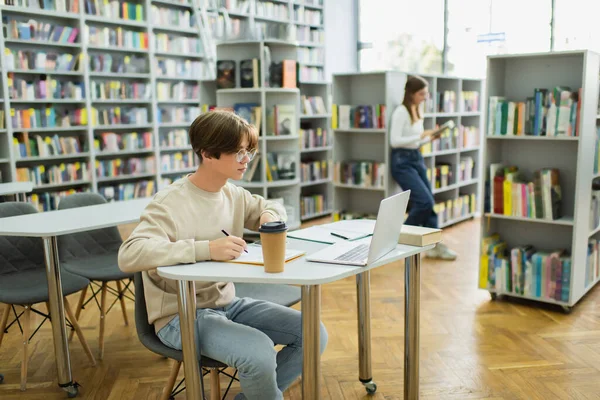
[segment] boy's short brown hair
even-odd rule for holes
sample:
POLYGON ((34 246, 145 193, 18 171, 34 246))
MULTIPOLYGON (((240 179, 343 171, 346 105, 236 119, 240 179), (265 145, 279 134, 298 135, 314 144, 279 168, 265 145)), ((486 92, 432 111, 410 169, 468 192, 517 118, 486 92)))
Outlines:
POLYGON ((219 159, 221 154, 231 154, 236 153, 240 148, 240 146, 245 136, 248 141, 248 150, 257 148, 258 138, 257 129, 241 117, 229 111, 214 110, 200 115, 194 120, 189 129, 189 139, 193 150, 198 156, 202 164, 202 151, 209 157, 219 159))

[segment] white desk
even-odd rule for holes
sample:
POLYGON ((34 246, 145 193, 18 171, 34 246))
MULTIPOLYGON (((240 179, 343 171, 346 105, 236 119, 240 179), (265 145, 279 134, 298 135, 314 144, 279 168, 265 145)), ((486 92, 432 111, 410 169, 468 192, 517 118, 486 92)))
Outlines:
MULTIPOLYGON (((193 399, 201 399, 200 382, 200 373, 197 361, 197 348, 194 336, 196 302, 194 281, 214 281, 248 282, 278 284, 297 284, 302 286, 302 320, 303 350, 302 397, 307 400, 316 400, 320 399, 319 388, 320 362, 319 330, 320 316, 320 285, 338 280, 356 274, 357 290, 359 352, 359 379, 366 387, 368 392, 373 393, 376 389, 371 372, 370 323, 370 297, 369 278, 370 270, 406 258, 405 307, 405 385, 404 398, 412 400, 418 399, 419 383, 419 321, 420 253, 435 246, 419 247, 398 245, 397 248, 376 262, 366 267, 359 267, 309 262, 303 257, 287 263, 284 272, 277 274, 266 274, 262 266, 217 262, 204 262, 157 268, 157 272, 160 276, 178 281, 178 301, 181 329, 187 396, 193 399)), ((288 248, 307 250, 308 255, 328 245, 318 243, 288 238, 288 248)))
POLYGON ((72 395, 76 395, 78 391, 76 383, 72 379, 70 360, 66 329, 64 311, 57 242, 57 236, 109 227, 127 223, 137 222, 146 206, 150 203, 151 198, 144 198, 125 201, 76 208, 17 216, 0 219, 0 236, 13 236, 40 237, 43 241, 49 293, 49 302, 59 386, 72 395))
POLYGON ((33 189, 33 182, 11 182, 9 183, 0 183, 0 196, 10 196, 14 195, 16 201, 19 201, 19 198, 21 198, 21 201, 25 202, 26 198, 25 194, 30 193, 33 189))

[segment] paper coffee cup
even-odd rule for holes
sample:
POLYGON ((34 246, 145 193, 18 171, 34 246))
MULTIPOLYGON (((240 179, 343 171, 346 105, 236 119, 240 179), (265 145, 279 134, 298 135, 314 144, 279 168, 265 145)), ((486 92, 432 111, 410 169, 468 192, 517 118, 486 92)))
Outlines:
POLYGON ((275 221, 262 224, 259 229, 262 251, 264 262, 264 270, 268 273, 279 273, 284 271, 287 232, 288 228, 284 221, 275 221))

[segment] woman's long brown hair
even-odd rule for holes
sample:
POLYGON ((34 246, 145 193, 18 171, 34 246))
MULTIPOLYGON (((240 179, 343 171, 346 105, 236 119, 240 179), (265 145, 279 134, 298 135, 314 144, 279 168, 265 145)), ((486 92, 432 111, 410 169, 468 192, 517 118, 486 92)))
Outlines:
POLYGON ((416 118, 412 111, 411 106, 413 105, 412 98, 413 95, 428 86, 428 82, 423 78, 419 76, 415 75, 416 76, 409 76, 406 81, 405 88, 404 98, 402 103, 407 109, 411 118, 411 122, 414 123, 421 118, 420 112, 417 106, 416 111, 416 118))

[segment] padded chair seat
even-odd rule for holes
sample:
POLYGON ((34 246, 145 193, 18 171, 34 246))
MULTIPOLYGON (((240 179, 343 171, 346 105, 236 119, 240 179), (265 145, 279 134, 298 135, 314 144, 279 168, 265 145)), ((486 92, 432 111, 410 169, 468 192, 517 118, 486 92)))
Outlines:
MULTIPOLYGON (((45 269, 31 269, 14 273, 3 274, 0 278, 0 303, 13 304, 34 304, 48 301, 49 297, 46 273, 45 269)), ((69 295, 77 292, 81 290, 89 284, 89 280, 83 277, 61 270, 61 277, 63 296, 69 295)))
POLYGON ((301 289, 295 286, 279 284, 275 285, 271 284, 249 283, 235 283, 236 296, 241 298, 246 297, 269 301, 284 306, 289 307, 297 303, 301 300, 301 289))
POLYGON ((99 254, 92 254, 77 258, 68 259, 61 262, 61 266, 66 270, 70 272, 87 278, 91 280, 100 281, 106 281, 104 282, 133 278, 133 274, 126 273, 120 270, 118 266, 118 251, 99 254))

